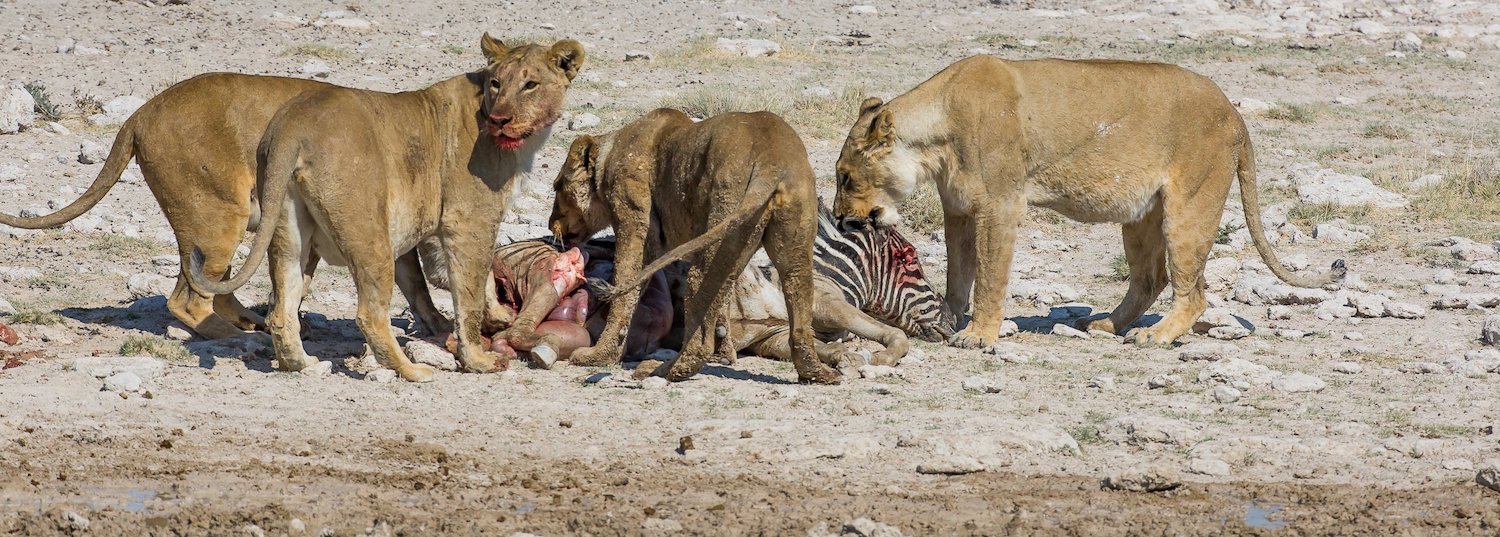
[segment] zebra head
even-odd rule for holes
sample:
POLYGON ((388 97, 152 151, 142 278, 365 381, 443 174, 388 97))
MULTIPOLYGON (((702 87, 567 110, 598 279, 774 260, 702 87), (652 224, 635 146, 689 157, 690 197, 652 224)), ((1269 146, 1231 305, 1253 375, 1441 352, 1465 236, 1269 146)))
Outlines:
POLYGON ((851 233, 869 233, 873 235, 874 254, 885 258, 886 263, 876 263, 877 268, 883 264, 884 273, 876 275, 877 289, 868 308, 870 314, 900 328, 913 337, 932 342, 943 342, 954 333, 955 321, 943 298, 927 280, 916 249, 894 227, 886 228, 871 228, 851 233))

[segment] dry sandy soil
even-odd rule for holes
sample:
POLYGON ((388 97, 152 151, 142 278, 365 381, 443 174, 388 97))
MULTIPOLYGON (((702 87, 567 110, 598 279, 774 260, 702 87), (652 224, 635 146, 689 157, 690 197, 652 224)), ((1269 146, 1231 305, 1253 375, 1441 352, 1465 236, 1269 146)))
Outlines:
MULTIPOLYGON (((795 386, 790 366, 751 357, 670 387, 639 387, 620 369, 517 370, 495 375, 447 373, 426 385, 365 382, 348 272, 326 267, 307 303, 309 352, 336 365, 326 376, 278 373, 255 342, 178 342, 160 293, 177 268, 170 231, 139 175, 117 186, 82 227, 34 233, 0 229, 0 295, 21 338, 0 377, 0 531, 16 534, 640 534, 1403 534, 1500 533, 1500 493, 1476 484, 1476 474, 1500 457, 1500 371, 1478 336, 1496 279, 1485 273, 1500 234, 1499 116, 1500 8, 1488 2, 1205 0, 1181 2, 1048 1, 875 2, 873 14, 844 2, 444 2, 414 7, 397 2, 199 0, 167 6, 105 1, 0 0, 0 78, 42 85, 61 108, 63 129, 36 128, 0 137, 0 210, 11 213, 77 197, 101 166, 78 163, 80 141, 109 145, 118 126, 85 121, 93 105, 124 96, 148 97, 194 73, 220 71, 306 76, 382 91, 413 89, 480 65, 477 38, 486 29, 509 40, 581 39, 591 56, 569 99, 572 115, 593 114, 600 124, 557 131, 501 235, 514 240, 543 234, 551 175, 573 135, 606 131, 660 104, 698 112, 766 108, 785 114, 806 139, 816 168, 826 181, 859 97, 896 95, 957 59, 980 52, 1009 58, 1107 57, 1177 62, 1211 77, 1242 107, 1256 140, 1268 221, 1296 226, 1277 228, 1280 252, 1316 269, 1342 257, 1357 276, 1343 295, 1313 296, 1269 314, 1265 271, 1235 228, 1239 204, 1230 202, 1221 259, 1216 299, 1255 333, 1229 342, 1190 334, 1183 349, 1140 349, 1108 336, 1083 339, 1050 333, 1067 316, 1109 309, 1123 294, 1116 227, 1077 225, 1043 210, 1031 214, 1018 247, 1021 290, 1006 311, 1024 330, 996 354, 921 344, 895 377, 851 378, 839 387, 795 386), (1308 203, 1297 192, 1301 162, 1365 178, 1408 199, 1399 209, 1308 203), (126 352, 158 356, 133 358, 146 380, 137 392, 105 391, 97 375, 118 369, 126 352), (740 58, 715 52, 717 37, 774 39, 783 49, 771 58, 740 58), (1369 238, 1338 243, 1312 229, 1339 218, 1369 238), (1386 317, 1373 294, 1423 309, 1420 319, 1386 317), (1110 490, 1101 482, 1134 477, 1136 486, 1161 492, 1110 490), (1423 43, 1390 57, 1407 31, 1423 43), (1352 295, 1373 318, 1338 309, 1352 295), (1478 242, 1424 246, 1455 234, 1478 242), (629 51, 645 51, 651 59, 625 62, 629 51)), ((943 275, 941 235, 910 231, 938 283, 943 275)), ((263 274, 240 296, 261 303, 268 288, 263 274)))

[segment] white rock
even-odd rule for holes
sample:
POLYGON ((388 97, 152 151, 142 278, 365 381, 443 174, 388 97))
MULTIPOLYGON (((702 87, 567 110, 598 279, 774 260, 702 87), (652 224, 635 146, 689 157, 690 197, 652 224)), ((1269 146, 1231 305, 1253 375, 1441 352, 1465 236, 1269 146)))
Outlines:
POLYGON ((1494 345, 1500 344, 1500 315, 1490 315, 1483 320, 1480 338, 1482 342, 1493 346, 1494 345))
POLYGON ((1390 301, 1386 305, 1386 316, 1401 319, 1419 319, 1426 317, 1426 309, 1418 305, 1405 302, 1390 301))
POLYGON ((671 382, 664 378, 655 376, 651 376, 641 380, 641 388, 647 390, 659 390, 667 388, 671 382))
POLYGON ((1202 383, 1216 382, 1234 385, 1237 382, 1243 382, 1250 385, 1265 385, 1271 383, 1278 375, 1267 367, 1239 358, 1229 358, 1214 362, 1205 367, 1199 374, 1198 381, 1202 383))
POLYGON ((1351 29, 1362 34, 1374 36, 1385 34, 1389 31, 1385 25, 1377 21, 1366 19, 1355 23, 1351 29))
POLYGON ((1097 388, 1101 390, 1110 390, 1114 388, 1115 384, 1115 378, 1111 375, 1097 375, 1099 376, 1092 377, 1088 383, 1088 387, 1097 388))
POLYGON ((1032 359, 1026 348, 1016 343, 1004 342, 998 342, 983 351, 987 354, 998 356, 1000 360, 1010 363, 1016 363, 1020 364, 1029 363, 1032 359))
POLYGON ((965 378, 962 382, 962 386, 963 390, 968 392, 985 394, 990 393, 999 393, 1001 389, 998 383, 990 379, 978 376, 972 376, 965 378))
POLYGON ((1189 461, 1188 472, 1196 474, 1214 476, 1228 476, 1231 472, 1231 466, 1226 462, 1217 458, 1205 457, 1199 457, 1189 461))
POLYGON ((13 305, 9 301, 2 297, 0 297, 0 315, 14 315, 17 311, 13 305))
POLYGON ((802 95, 811 97, 822 98, 831 98, 834 94, 832 90, 826 87, 820 86, 811 86, 803 88, 802 95))
POLYGON ((458 363, 454 355, 444 348, 424 340, 414 339, 406 342, 405 351, 412 362, 429 365, 444 371, 458 371, 458 363))
POLYGON ((1407 362, 1398 366, 1398 370, 1403 373, 1412 374, 1434 374, 1447 371, 1447 368, 1439 364, 1431 362, 1407 362))
POLYGON ((178 341, 187 341, 193 338, 192 333, 179 321, 174 321, 166 327, 165 334, 167 339, 178 341))
POLYGON ((1233 345, 1222 343, 1198 341, 1186 344, 1179 348, 1179 360, 1187 362, 1192 361, 1216 361, 1234 356, 1239 350, 1233 345))
POLYGON ((345 30, 357 32, 365 32, 371 30, 373 26, 372 22, 359 18, 342 18, 330 21, 329 20, 328 25, 345 30))
POLYGON ((1356 243, 1368 239, 1370 235, 1356 231, 1346 230, 1330 224, 1319 224, 1314 227, 1313 237, 1319 240, 1336 243, 1356 243))
POLYGON ((891 366, 875 365, 866 364, 858 367, 858 371, 861 377, 869 379, 885 377, 903 377, 903 372, 899 369, 891 366))
POLYGON ((848 8, 848 12, 851 14, 860 15, 874 15, 878 13, 877 7, 870 5, 853 5, 848 8))
POLYGON ((1230 38, 1230 43, 1234 46, 1243 48, 1252 46, 1254 42, 1246 38, 1238 36, 1234 36, 1230 38))
POLYGON ((1294 329, 1278 329, 1273 332, 1276 336, 1289 339, 1296 339, 1306 337, 1309 335, 1306 331, 1294 329))
POLYGON ((1471 274, 1478 274, 1495 275, 1500 274, 1500 261, 1494 260, 1482 260, 1470 264, 1466 270, 1471 274))
POLYGON ((1342 361, 1338 362, 1334 362, 1332 366, 1333 371, 1344 374, 1358 374, 1362 372, 1362 365, 1357 362, 1349 361, 1342 361))
POLYGON ((1452 373, 1456 375, 1468 378, 1482 378, 1488 375, 1489 371, 1483 364, 1476 362, 1459 360, 1448 364, 1448 370, 1452 373))
POLYGON ((1434 283, 1441 284, 1451 284, 1457 282, 1457 276, 1455 272, 1450 269, 1439 269, 1434 275, 1433 278, 1434 283))
POLYGON ((1452 48, 1446 50, 1445 54, 1447 58, 1454 59, 1465 59, 1469 56, 1466 52, 1460 49, 1450 49, 1452 48))
POLYGON ((317 77, 320 76, 326 76, 332 72, 332 67, 322 60, 316 59, 309 59, 300 66, 299 71, 304 75, 317 77))
POLYGON ((40 270, 28 267, 0 267, 0 282, 17 282, 35 278, 39 278, 43 275, 40 270))
POLYGON ((1351 105, 1358 104, 1360 101, 1354 98, 1346 96, 1341 95, 1336 97, 1331 101, 1335 104, 1348 106, 1351 105))
POLYGON ((133 301, 148 297, 167 294, 175 285, 175 281, 157 274, 145 273, 139 273, 129 277, 126 284, 126 289, 133 301))
POLYGON ((90 520, 86 517, 73 511, 69 510, 64 512, 64 520, 67 525, 67 529, 73 532, 85 532, 89 531, 91 524, 90 520))
POLYGON ((22 87, 14 86, 6 88, 0 88, 0 134, 15 134, 24 128, 30 128, 36 121, 34 110, 35 101, 31 94, 22 87))
POLYGON ((1225 341, 1241 339, 1251 335, 1251 331, 1245 328, 1236 326, 1232 327, 1228 326, 1221 326, 1209 329, 1207 335, 1212 338, 1225 341))
POLYGON ((1421 51, 1423 42, 1415 33, 1407 32, 1404 36, 1397 40, 1393 46, 1394 50, 1410 53, 1417 53, 1421 51))
POLYGON ((1267 318, 1270 320, 1284 320, 1291 319, 1292 315, 1292 309, 1289 307, 1281 305, 1267 307, 1267 318))
POLYGON ((902 537, 903 533, 898 528, 869 519, 862 517, 846 524, 842 530, 842 535, 849 537, 902 537))
POLYGON ((115 97, 104 104, 102 113, 93 115, 88 118, 89 122, 96 125, 114 125, 123 123, 139 108, 147 102, 144 98, 131 95, 115 97))
POLYGON ((314 364, 301 370, 300 373, 306 376, 315 377, 324 377, 332 373, 333 364, 331 361, 321 360, 314 364))
POLYGON ((1147 383, 1148 389, 1160 389, 1180 385, 1182 382, 1182 376, 1173 374, 1159 374, 1150 378, 1147 383))
POLYGON ((1488 461, 1477 473, 1476 478, 1476 482, 1480 485, 1500 493, 1500 461, 1488 461))
POLYGON ((1239 400, 1241 396, 1241 392, 1237 389, 1227 385, 1217 385, 1213 392, 1213 397, 1217 402, 1225 404, 1233 403, 1239 400))
POLYGON ((770 56, 780 52, 780 47, 777 43, 763 39, 737 39, 717 38, 716 43, 717 49, 726 53, 748 57, 757 57, 770 56))
POLYGON ((140 389, 142 382, 142 378, 133 372, 129 371, 123 371, 109 376, 104 379, 103 390, 113 392, 134 392, 140 389))
POLYGON ((601 123, 601 119, 595 114, 585 112, 573 116, 568 123, 569 130, 581 130, 597 126, 601 123))
POLYGON ((80 143, 77 161, 83 164, 95 164, 104 162, 109 154, 109 149, 100 144, 89 140, 83 140, 80 143))
POLYGON ((648 61, 652 60, 652 54, 646 51, 636 50, 626 51, 624 61, 628 62, 635 61, 648 61))
POLYGON ((1071 337, 1081 339, 1089 339, 1090 337, 1088 333, 1079 330, 1065 323, 1058 323, 1053 325, 1051 332, 1054 335, 1066 337, 1071 337))
POLYGON ((1251 98, 1240 98, 1232 103, 1240 110, 1241 114, 1248 115, 1263 113, 1273 108, 1274 106, 1267 102, 1251 98))
POLYGON ((1445 176, 1441 174, 1428 174, 1420 177, 1408 183, 1407 191, 1415 191, 1431 187, 1440 185, 1444 182, 1445 176))
POLYGON ((1362 341, 1365 339, 1365 335, 1363 333, 1356 331, 1349 331, 1344 333, 1343 337, 1347 340, 1352 341, 1362 341))
POLYGON ((1377 318, 1385 316, 1386 310, 1386 305, 1389 300, 1386 296, 1374 293, 1361 293, 1350 295, 1348 299, 1347 304, 1355 309, 1355 315, 1367 318, 1377 318))
POLYGON ((1315 163, 1302 163, 1291 166, 1292 179, 1296 186, 1299 198, 1304 203, 1325 203, 1343 206, 1371 205, 1378 208, 1403 208, 1410 203, 1405 197, 1377 186, 1367 178, 1338 172, 1322 167, 1315 163))
POLYGON ((389 383, 395 380, 398 374, 394 370, 386 368, 380 368, 369 372, 364 375, 365 380, 378 383, 389 383))
POLYGON ((1289 393, 1296 393, 1319 392, 1325 389, 1328 385, 1321 379, 1314 376, 1299 372, 1293 372, 1282 376, 1271 383, 1273 389, 1289 393))
POLYGON ((1223 257, 1209 260, 1205 265, 1204 278, 1207 290, 1214 292, 1224 292, 1232 289, 1238 280, 1241 264, 1238 259, 1223 257))

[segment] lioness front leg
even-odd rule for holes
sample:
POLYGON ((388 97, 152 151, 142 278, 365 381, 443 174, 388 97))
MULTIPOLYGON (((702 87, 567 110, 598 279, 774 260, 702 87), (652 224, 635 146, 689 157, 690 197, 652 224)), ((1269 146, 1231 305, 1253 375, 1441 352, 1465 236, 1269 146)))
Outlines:
POLYGON ((1002 335, 1001 330, 1005 320, 1004 311, 1015 239, 1024 204, 1017 193, 1006 194, 1014 199, 995 198, 988 202, 986 207, 979 207, 973 219, 976 244, 978 250, 974 266, 975 276, 973 316, 968 326, 950 338, 950 345, 962 348, 981 348, 990 346, 1002 335))
MULTIPOLYGON (((611 296, 608 315, 603 329, 594 345, 574 351, 569 359, 574 365, 587 366, 602 366, 619 364, 623 350, 622 336, 630 324, 643 290, 639 288, 611 296)), ((647 214, 616 213, 621 222, 617 222, 614 282, 632 282, 643 268, 643 253, 648 223, 647 214)))
MULTIPOLYGON (((487 280, 493 279, 490 267, 492 238, 481 232, 460 229, 442 235, 442 246, 446 253, 453 306, 456 315, 454 332, 458 345, 458 359, 466 369, 473 372, 488 373, 504 369, 508 364, 502 356, 487 349, 483 346, 482 326, 485 319, 487 280)), ((498 225, 498 217, 492 226, 490 222, 478 222, 474 229, 495 229, 498 225)))

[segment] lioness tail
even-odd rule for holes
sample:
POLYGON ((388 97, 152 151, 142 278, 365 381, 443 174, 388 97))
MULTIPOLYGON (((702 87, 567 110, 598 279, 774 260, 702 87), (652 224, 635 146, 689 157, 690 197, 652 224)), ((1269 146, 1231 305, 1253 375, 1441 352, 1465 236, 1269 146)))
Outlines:
POLYGON ((264 178, 259 201, 262 218, 253 241, 250 255, 241 268, 233 277, 223 281, 214 281, 207 278, 203 272, 204 253, 195 245, 189 261, 191 284, 201 291, 210 294, 228 294, 242 286, 248 281, 265 257, 278 224, 291 181, 302 172, 300 152, 276 155, 276 162, 267 162, 268 151, 264 142, 259 149, 261 166, 257 176, 264 178))
POLYGON ((134 155, 134 122, 128 119, 116 136, 114 143, 103 167, 89 188, 76 200, 60 210, 46 215, 30 218, 0 213, 0 224, 27 229, 42 229, 60 226, 82 215, 102 200, 116 183, 134 155))
POLYGON ((1342 281, 1347 271, 1344 260, 1340 259, 1334 261, 1328 271, 1314 276, 1299 276, 1294 274, 1282 264, 1266 238, 1263 227, 1259 205, 1253 148, 1247 134, 1242 145, 1237 170, 1241 193, 1244 216, 1253 243, 1265 263, 1275 276, 1285 282, 1294 286, 1314 288, 1338 281, 1342 281))

